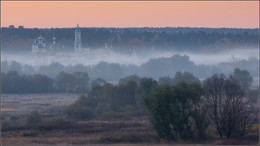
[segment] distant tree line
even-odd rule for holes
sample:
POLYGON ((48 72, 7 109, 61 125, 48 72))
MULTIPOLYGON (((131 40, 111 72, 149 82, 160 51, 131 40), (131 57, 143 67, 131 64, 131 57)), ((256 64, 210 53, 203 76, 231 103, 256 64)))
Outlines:
POLYGON ((88 86, 89 78, 87 73, 85 72, 75 72, 71 74, 61 72, 57 75, 55 79, 53 79, 47 76, 39 74, 31 75, 21 75, 19 74, 15 71, 10 71, 6 73, 1 72, 2 80, 1 79, 2 87, 2 93, 44 93, 59 92, 86 93, 88 90, 88 86))
POLYGON ((44 75, 39 74, 31 75, 20 75, 15 71, 10 71, 7 73, 1 73, 2 93, 47 93, 52 92, 54 91, 53 84, 53 80, 50 78, 44 75))
MULTIPOLYGON (((258 47, 259 41, 258 29, 220 29, 178 28, 120 28, 81 28, 82 36, 82 46, 85 48, 90 48, 94 49, 104 47, 105 43, 114 50, 126 52, 132 52, 133 49, 163 49, 192 51, 196 52, 200 50, 212 52, 218 51, 225 48, 258 47)), ((40 34, 47 39, 47 41, 51 44, 53 35, 55 35, 57 39, 57 46, 62 47, 64 51, 67 50, 73 51, 74 37, 74 28, 52 28, 48 29, 28 28, 18 27, 20 28, 11 27, 7 28, 1 28, 2 36, 2 51, 31 51, 31 47, 32 43, 40 34)))
MULTIPOLYGON (((168 76, 160 77, 157 81, 150 78, 141 78, 136 75, 131 75, 120 79, 118 83, 119 85, 108 84, 106 80, 100 78, 90 81, 89 76, 87 72, 79 72, 81 71, 71 73, 61 72, 54 78, 51 78, 45 75, 40 74, 28 75, 22 75, 14 71, 10 71, 6 73, 4 72, 1 73, 1 82, 2 86, 1 93, 45 93, 58 92, 62 93, 66 92, 75 93, 87 93, 90 95, 96 90, 97 94, 104 91, 97 87, 98 86, 112 87, 115 91, 120 90, 132 96, 133 94, 123 90, 128 89, 127 85, 131 86, 136 87, 140 85, 139 89, 135 91, 135 104, 139 106, 143 106, 142 100, 144 100, 139 96, 150 96, 150 89, 153 84, 164 85, 176 85, 179 81, 184 81, 189 84, 190 83, 200 83, 200 80, 191 73, 187 72, 176 72, 175 76, 172 78, 168 76), (128 83, 129 79, 135 81, 135 83, 131 82, 128 83)), ((252 77, 248 71, 236 68, 229 78, 243 89, 249 98, 250 102, 256 102, 258 97, 258 89, 249 89, 252 83, 252 77)), ((127 97, 128 99, 128 95, 124 95, 127 97)))
POLYGON ((1 71, 6 73, 9 71, 16 71, 20 74, 32 75, 36 74, 40 74, 55 78, 60 72, 64 71, 65 73, 82 72, 88 72, 89 78, 92 81, 98 78, 101 78, 107 81, 118 81, 122 78, 129 75, 136 74, 142 77, 151 77, 155 79, 166 76, 172 77, 177 71, 193 73, 196 77, 201 78, 205 78, 214 74, 219 73, 224 73, 226 76, 233 72, 233 69, 238 68, 244 69, 248 71, 253 77, 258 77, 258 68, 259 60, 255 57, 250 57, 246 59, 239 60, 235 62, 223 62, 216 65, 197 65, 192 61, 190 60, 189 56, 174 55, 174 56, 167 58, 162 58, 152 59, 145 63, 139 66, 133 65, 122 65, 115 63, 111 63, 101 62, 95 65, 91 66, 86 66, 81 64, 73 65, 69 65, 65 66, 57 62, 51 64, 47 66, 43 65, 35 69, 35 67, 31 65, 23 65, 15 61, 1 61, 1 71))

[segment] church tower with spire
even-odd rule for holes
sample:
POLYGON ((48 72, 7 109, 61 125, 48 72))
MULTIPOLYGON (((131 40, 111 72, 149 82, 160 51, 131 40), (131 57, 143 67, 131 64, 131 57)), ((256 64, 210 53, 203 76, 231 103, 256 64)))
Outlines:
POLYGON ((74 50, 76 52, 80 52, 82 50, 81 45, 81 32, 79 28, 79 26, 77 23, 77 28, 75 30, 75 35, 74 50))

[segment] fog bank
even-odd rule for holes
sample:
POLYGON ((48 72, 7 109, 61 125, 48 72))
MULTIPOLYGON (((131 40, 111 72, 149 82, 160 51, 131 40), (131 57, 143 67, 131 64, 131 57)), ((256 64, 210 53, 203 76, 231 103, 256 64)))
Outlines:
POLYGON ((29 64, 35 66, 48 65, 54 62, 59 62, 65 65, 74 65, 78 64, 89 65, 95 65, 101 62, 113 63, 117 63, 121 65, 135 65, 139 66, 144 63, 150 60, 150 59, 154 59, 164 57, 170 57, 176 54, 184 55, 188 55, 193 62, 198 65, 199 64, 209 65, 210 64, 217 64, 221 62, 228 62, 236 60, 246 59, 249 57, 254 57, 259 58, 259 51, 256 47, 255 49, 244 49, 228 50, 223 52, 215 53, 204 53, 206 52, 198 53, 168 51, 150 50, 146 51, 142 50, 134 50, 129 53, 121 53, 110 50, 101 49, 89 50, 79 53, 67 53, 63 52, 55 53, 43 53, 41 54, 23 53, 16 54, 12 53, 4 53, 2 52, 1 56, 1 60, 9 61, 14 60, 22 64, 29 64))

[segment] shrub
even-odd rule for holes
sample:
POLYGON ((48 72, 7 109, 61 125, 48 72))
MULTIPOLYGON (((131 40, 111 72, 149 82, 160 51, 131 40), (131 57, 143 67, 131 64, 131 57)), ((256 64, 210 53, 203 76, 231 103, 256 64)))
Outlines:
POLYGON ((37 111, 32 111, 30 115, 28 116, 27 120, 27 124, 36 125, 34 124, 39 124, 42 120, 42 115, 37 111))
POLYGON ((111 112, 105 112, 101 114, 100 118, 103 119, 109 119, 118 118, 122 118, 123 117, 122 114, 121 114, 117 112, 109 111, 111 112))
POLYGON ((93 109, 89 107, 85 106, 81 106, 71 105, 67 108, 66 108, 64 112, 70 117, 75 119, 82 120, 89 120, 95 118, 95 113, 93 109))
POLYGON ((19 125, 20 124, 20 120, 19 117, 13 116, 9 119, 8 124, 9 125, 14 125, 12 126, 19 125))

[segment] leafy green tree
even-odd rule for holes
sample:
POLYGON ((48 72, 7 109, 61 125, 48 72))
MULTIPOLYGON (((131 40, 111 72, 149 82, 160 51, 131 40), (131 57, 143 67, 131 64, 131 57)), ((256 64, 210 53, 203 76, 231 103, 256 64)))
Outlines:
POLYGON ((151 121, 155 130, 159 137, 169 140, 184 139, 182 140, 192 139, 196 137, 204 138, 203 133, 207 127, 207 125, 205 121, 205 117, 202 113, 202 111, 198 109, 198 106, 201 102, 201 98, 202 90, 199 84, 196 83, 188 84, 184 82, 180 82, 175 85, 160 85, 154 88, 152 92, 152 98, 146 98, 145 103, 152 116, 151 121), (201 121, 203 124, 199 124, 201 121), (198 123, 195 125, 192 123, 198 123))
POLYGON ((144 102, 144 98, 150 98, 151 96, 152 89, 157 86, 157 81, 156 81, 151 78, 141 78, 139 85, 136 91, 136 102, 139 107, 144 108, 145 106, 143 100, 144 102))
POLYGON ((156 81, 151 78, 141 78, 140 83, 139 89, 143 96, 148 97, 150 97, 152 88, 156 86, 157 86, 157 81, 156 81))
POLYGON ((131 105, 135 106, 136 105, 135 92, 136 94, 137 84, 134 80, 129 80, 124 84, 120 84, 118 87, 118 95, 117 93, 118 99, 119 100, 118 103, 123 107, 127 105, 131 105))
POLYGON ((115 86, 111 84, 108 83, 106 84, 102 87, 102 97, 101 95, 102 99, 101 97, 102 102, 108 103, 108 104, 110 108, 110 109, 115 111, 119 110, 121 105, 120 104, 120 100, 117 100, 120 98, 117 96, 118 90, 117 86, 115 86))

